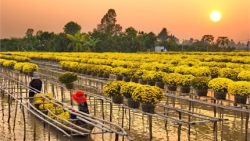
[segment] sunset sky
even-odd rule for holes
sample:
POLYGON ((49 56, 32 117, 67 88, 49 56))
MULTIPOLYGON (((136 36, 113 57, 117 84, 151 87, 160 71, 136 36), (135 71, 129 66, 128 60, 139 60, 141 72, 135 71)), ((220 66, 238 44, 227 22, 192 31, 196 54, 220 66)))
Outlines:
POLYGON ((190 39, 190 38, 199 39, 206 34, 210 34, 214 36, 216 41, 218 36, 226 36, 230 39, 233 39, 236 43, 240 41, 246 43, 250 38, 250 0, 0 0, 1 9, 0 30, 0 38, 20 37, 24 37, 28 28, 34 29, 34 35, 38 29, 39 30, 57 33, 63 32, 63 28, 68 22, 73 21, 79 24, 82 28, 81 32, 85 32, 92 31, 100 22, 105 13, 111 8, 115 10, 117 15, 117 24, 120 24, 123 28, 123 30, 131 26, 140 31, 149 32, 153 32, 157 35, 165 27, 169 32, 177 37, 180 41, 190 39), (213 22, 210 18, 210 13, 214 10, 221 12, 221 19, 217 22, 213 22))

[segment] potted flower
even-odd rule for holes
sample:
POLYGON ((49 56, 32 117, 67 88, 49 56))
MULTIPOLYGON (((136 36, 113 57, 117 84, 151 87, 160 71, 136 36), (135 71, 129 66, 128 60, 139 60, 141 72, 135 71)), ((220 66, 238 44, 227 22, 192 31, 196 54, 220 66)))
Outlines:
POLYGON ((241 71, 238 75, 237 78, 242 81, 250 81, 250 71, 245 70, 241 71))
POLYGON ((217 78, 219 73, 220 68, 218 67, 209 67, 209 69, 211 73, 211 78, 217 78))
POLYGON ((226 98, 226 94, 228 91, 228 84, 234 81, 230 80, 232 79, 224 78, 215 78, 211 80, 210 80, 208 84, 209 89, 210 89, 214 91, 214 95, 216 99, 221 99, 225 100, 226 98))
POLYGON ((178 83, 179 86, 180 84, 180 92, 183 93, 189 93, 190 91, 190 86, 192 85, 192 81, 194 78, 194 76, 192 75, 182 75, 181 74, 180 79, 178 83))
POLYGON ((14 65, 14 69, 20 72, 21 74, 22 72, 23 65, 26 63, 21 62, 23 63, 17 63, 14 65))
POLYGON ((152 78, 153 76, 153 78, 151 79, 155 81, 155 85, 159 87, 160 88, 164 89, 164 84, 162 78, 163 80, 163 76, 167 73, 160 71, 154 71, 153 74, 152 78))
POLYGON ((24 63, 23 67, 22 68, 22 72, 23 72, 30 76, 33 76, 33 73, 38 70, 38 66, 36 64, 32 63, 24 63))
POLYGON ((104 96, 110 97, 112 98, 112 102, 117 104, 121 104, 123 101, 123 97, 120 92, 121 86, 127 82, 121 81, 111 81, 107 83, 104 86, 104 96))
POLYGON ((120 90, 120 94, 126 98, 127 98, 128 106, 129 107, 134 108, 138 108, 140 105, 141 104, 137 101, 135 101, 131 98, 132 96, 133 91, 140 85, 142 85, 137 83, 132 82, 128 82, 122 85, 120 90))
POLYGON ((163 99, 165 95, 164 96, 164 91, 158 87, 154 86, 146 85, 140 85, 133 91, 132 95, 132 99, 134 99, 136 101, 141 102, 142 106, 142 110, 145 112, 154 113, 155 106, 153 105, 159 102, 163 99))
POLYGON ((181 74, 177 73, 168 73, 170 74, 166 74, 162 77, 164 78, 162 79, 165 84, 167 84, 167 89, 171 91, 176 91, 179 80, 181 76, 181 74))
POLYGON ((145 71, 142 76, 142 79, 147 82, 148 85, 154 86, 155 84, 154 75, 155 71, 145 71))
POLYGON ((145 82, 142 77, 145 71, 145 70, 138 69, 135 73, 134 76, 134 78, 137 78, 139 83, 142 84, 146 84, 146 80, 145 82))
POLYGON ((221 70, 220 68, 219 75, 221 77, 228 78, 232 80, 237 80, 237 76, 238 74, 234 69, 230 68, 222 68, 221 70))
POLYGON ((111 75, 113 67, 105 65, 103 67, 103 76, 104 78, 108 78, 109 76, 110 73, 111 75))
POLYGON ((133 68, 128 68, 127 71, 127 75, 131 80, 132 82, 136 82, 137 83, 138 82, 138 78, 135 77, 135 72, 136 74, 137 69, 133 68))
POLYGON ((59 80, 60 82, 65 84, 67 89, 73 89, 74 85, 73 82, 77 80, 78 78, 78 77, 77 73, 73 72, 63 72, 65 73, 61 73, 59 76, 59 80))
POLYGON ((207 67, 199 67, 195 69, 194 70, 192 74, 195 76, 200 77, 207 77, 211 75, 211 72, 209 68, 207 67))
POLYGON ((121 67, 116 67, 112 69, 112 74, 116 75, 116 80, 119 80, 117 81, 122 80, 123 76, 122 77, 122 72, 123 72, 125 68, 121 67))
POLYGON ((15 65, 17 62, 18 61, 10 60, 4 60, 2 64, 3 66, 9 69, 13 69, 15 65))
POLYGON ((194 77, 196 78, 192 79, 191 85, 196 91, 199 97, 200 96, 207 96, 208 88, 208 84, 210 80, 208 77, 194 77))
POLYGON ((250 82, 244 81, 235 81, 228 84, 228 94, 233 95, 234 95, 235 104, 236 103, 246 104, 247 95, 248 97, 250 94, 250 82))

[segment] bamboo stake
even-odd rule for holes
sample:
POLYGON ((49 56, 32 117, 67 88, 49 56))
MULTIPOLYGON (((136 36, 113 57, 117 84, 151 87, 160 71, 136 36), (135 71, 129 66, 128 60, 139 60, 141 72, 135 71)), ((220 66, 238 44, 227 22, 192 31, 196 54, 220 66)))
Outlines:
MULTIPOLYGON (((224 129, 224 125, 223 127, 224 122, 222 119, 221 124, 221 140, 223 140, 224 134, 223 136, 224 129)), ((224 118, 224 112, 223 108, 219 109, 221 110, 220 113, 220 118, 224 119, 222 118, 224 118)))
MULTIPOLYGON (((178 141, 181 141, 181 128, 182 124, 179 124, 178 127, 178 141)), ((179 116, 180 121, 181 119, 181 112, 178 112, 179 116)))
POLYGON ((102 119, 104 120, 105 119, 104 112, 104 104, 103 106, 104 102, 103 104, 103 99, 101 99, 101 103, 102 113, 102 119))
POLYGON ((94 117, 96 114, 96 102, 95 97, 93 97, 94 99, 94 117))
POLYGON ((11 114, 10 113, 10 95, 8 93, 8 123, 10 123, 11 114))
POLYGON ((51 86, 53 97, 55 96, 54 85, 52 82, 51 86))
POLYGON ((25 116, 24 107, 22 105, 22 112, 23 116, 24 128, 24 139, 23 137, 24 141, 26 140, 26 123, 25 116))
POLYGON ((149 138, 152 139, 153 138, 152 129, 152 116, 150 115, 148 115, 149 125, 149 138))
POLYGON ((61 88, 61 101, 63 102, 64 101, 63 96, 63 89, 64 91, 63 87, 59 87, 61 88))
POLYGON ((112 122, 112 101, 110 104, 110 122, 112 122))
POLYGON ((2 110, 2 119, 4 119, 4 92, 5 91, 1 90, 2 96, 1 100, 2 110))
POLYGON ((34 127, 33 126, 34 130, 33 133, 34 141, 36 141, 36 121, 35 117, 33 117, 34 127))
POLYGON ((18 105, 18 101, 16 101, 15 105, 16 103, 15 114, 14 119, 13 132, 15 130, 15 126, 16 120, 17 111, 18 107, 17 109, 18 105))
POLYGON ((128 115, 129 121, 129 125, 128 129, 130 130, 131 124, 131 120, 130 109, 128 109, 128 111, 129 117, 128 115))
POLYGON ((48 141, 50 141, 50 125, 48 125, 48 141))
POLYGON ((123 129, 124 125, 124 107, 122 107, 122 125, 121 125, 123 129))
POLYGON ((71 107, 73 107, 73 103, 72 96, 71 96, 73 92, 73 89, 70 89, 70 97, 71 107))
POLYGON ((245 126, 245 141, 249 141, 248 138, 248 129, 249 117, 249 113, 246 113, 246 117, 245 126))

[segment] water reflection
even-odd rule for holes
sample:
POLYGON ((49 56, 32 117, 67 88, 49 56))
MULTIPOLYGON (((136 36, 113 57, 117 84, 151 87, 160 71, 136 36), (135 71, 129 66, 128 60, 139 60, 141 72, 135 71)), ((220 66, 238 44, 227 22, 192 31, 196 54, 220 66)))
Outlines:
MULTIPOLYGON (((234 112, 226 110, 217 109, 216 117, 219 117, 222 112, 224 118, 228 119, 228 121, 218 122, 217 127, 217 132, 214 132, 215 124, 212 122, 201 123, 189 126, 185 124, 181 125, 180 138, 181 141, 210 141, 217 140, 234 141, 238 140, 240 141, 245 139, 245 123, 246 125, 245 116, 238 112, 234 112), (217 134, 217 137, 214 135, 217 134)), ((123 127, 130 136, 137 141, 145 141, 149 140, 149 123, 148 116, 134 110, 124 109, 120 106, 114 104, 112 108, 112 113, 110 116, 110 104, 104 101, 103 110, 101 101, 89 95, 88 98, 89 109, 91 114, 101 118, 104 114, 104 119, 109 120, 109 119, 123 127)), ((65 136, 59 131, 56 130, 52 127, 45 126, 41 121, 30 114, 26 110, 25 115, 26 121, 26 140, 34 140, 40 141, 49 140, 54 141, 58 140, 63 141, 67 141, 71 140, 76 141, 114 141, 116 137, 114 133, 93 134, 86 138, 80 137, 73 137, 72 139, 65 136), (36 131, 34 135, 34 123, 36 123, 36 131)), ((23 116, 20 108, 18 108, 15 130, 13 132, 15 109, 14 101, 11 110, 11 114, 10 123, 8 123, 8 109, 7 100, 5 96, 4 100, 4 104, 0 109, 4 108, 4 117, 1 110, 0 114, 1 118, 0 131, 0 140, 6 141, 23 140, 24 138, 24 127, 23 116)), ((152 141, 174 141, 178 140, 178 131, 179 125, 173 122, 164 120, 163 118, 153 117, 152 120, 152 127, 153 136, 152 141)), ((214 116, 214 107, 196 103, 191 106, 191 112, 206 114, 204 115, 214 116)), ((185 100, 168 98, 168 105, 170 106, 187 110, 189 109, 189 102, 185 100)), ((63 91, 64 97, 64 103, 70 105, 70 91, 65 90, 63 91)), ((197 121, 202 120, 199 118, 191 117, 190 120, 188 115, 182 114, 182 120, 187 121, 197 121)), ((59 101, 61 98, 61 91, 60 87, 54 87, 55 95, 59 101)), ((170 112, 167 116, 178 118, 178 112, 170 112)), ((43 92, 52 92, 52 88, 51 84, 48 84, 48 88, 43 92)), ((128 140, 126 137, 119 136, 119 141, 128 140)), ((94 128, 93 132, 99 132, 99 129, 94 128)), ((164 112, 164 110, 158 108, 158 112, 164 112)), ((73 108, 77 108, 76 103, 74 103, 73 108)), ((164 100, 161 104, 165 104, 164 100)))

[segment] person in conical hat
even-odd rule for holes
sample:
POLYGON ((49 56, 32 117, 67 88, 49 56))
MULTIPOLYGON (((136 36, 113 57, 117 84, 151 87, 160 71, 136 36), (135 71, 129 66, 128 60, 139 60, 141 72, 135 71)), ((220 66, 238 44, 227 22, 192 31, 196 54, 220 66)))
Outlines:
POLYGON ((85 113, 89 114, 88 106, 87 103, 87 99, 83 91, 81 90, 77 90, 76 92, 72 94, 72 99, 78 103, 78 110, 85 113))
POLYGON ((33 103, 33 98, 36 93, 40 93, 42 88, 42 81, 39 76, 38 73, 34 73, 32 79, 29 84, 30 89, 29 90, 30 103, 33 103))

